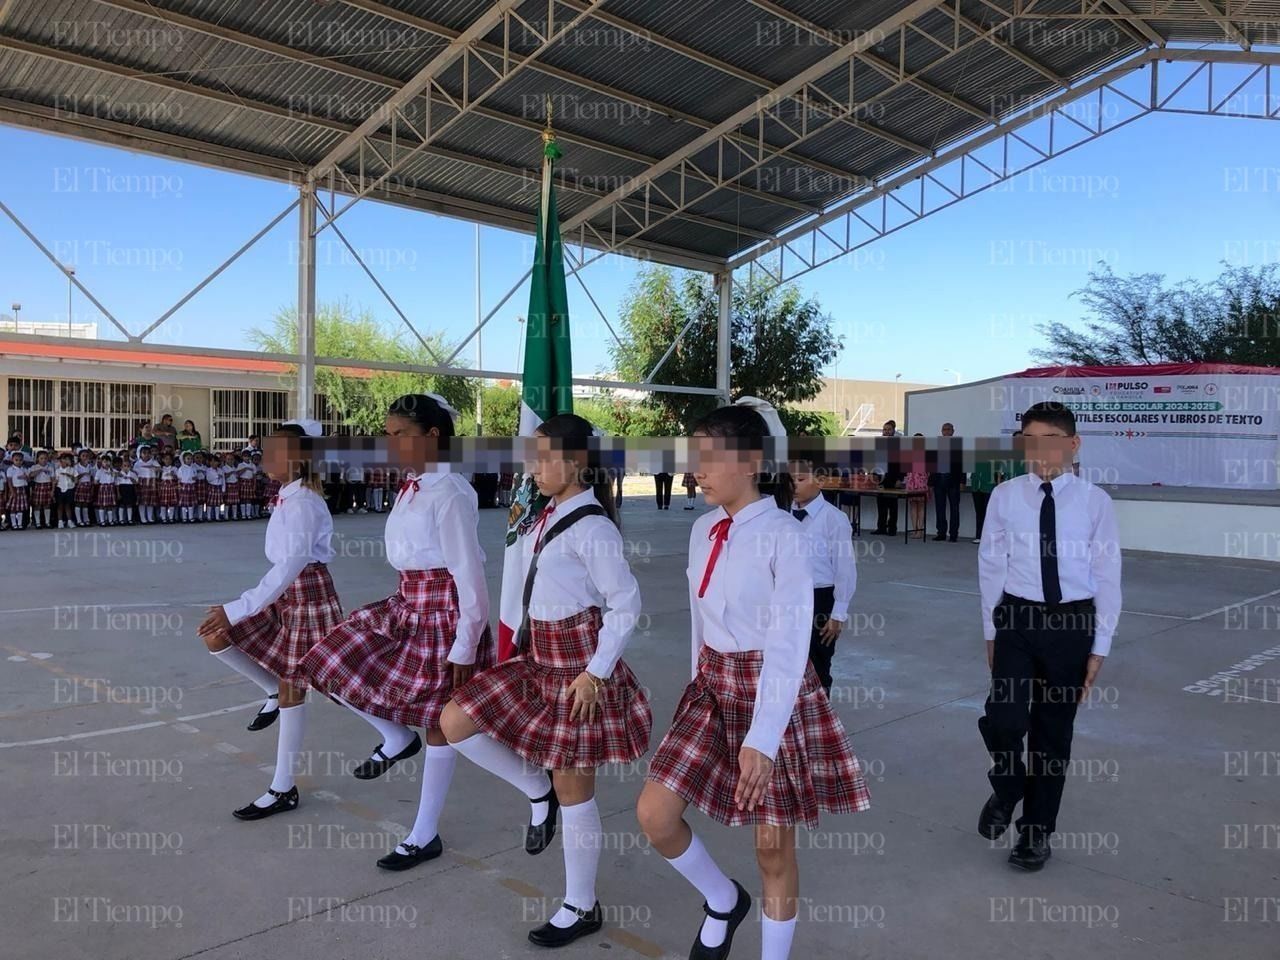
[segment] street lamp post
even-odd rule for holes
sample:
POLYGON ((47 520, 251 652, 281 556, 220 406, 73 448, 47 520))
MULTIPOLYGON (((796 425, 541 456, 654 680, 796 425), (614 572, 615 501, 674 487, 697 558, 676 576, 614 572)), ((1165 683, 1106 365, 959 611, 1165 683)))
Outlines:
POLYGON ((13 302, 11 306, 13 313, 13 317, 15 325, 15 333, 20 332, 19 313, 22 305, 18 302, 13 302))

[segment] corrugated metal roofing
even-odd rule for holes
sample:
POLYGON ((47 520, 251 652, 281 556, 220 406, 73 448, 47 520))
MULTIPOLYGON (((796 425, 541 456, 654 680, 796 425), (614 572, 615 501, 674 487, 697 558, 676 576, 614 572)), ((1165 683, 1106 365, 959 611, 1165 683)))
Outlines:
MULTIPOLYGON (((0 120, 276 176, 296 176, 314 165, 493 5, 485 0, 47 0, 0 6, 0 120)), ((544 100, 551 97, 564 147, 562 216, 571 217, 909 5, 905 0, 614 0, 599 7, 457 121, 453 102, 491 83, 505 28, 490 29, 466 68, 458 60, 436 78, 431 113, 433 128, 452 124, 398 172, 379 198, 519 228, 532 222, 544 100)), ((1149 45, 1137 27, 1116 16, 1082 15, 1079 0, 1042 0, 1015 17, 1007 0, 948 0, 918 15, 906 29, 882 31, 865 55, 813 80, 813 88, 842 103, 851 83, 862 101, 853 122, 828 123, 833 103, 782 100, 773 115, 740 127, 739 145, 749 154, 758 135, 776 149, 805 124, 823 129, 759 165, 735 149, 710 146, 691 157, 706 174, 747 172, 731 187, 686 182, 682 213, 663 220, 670 207, 657 192, 633 194, 626 206, 637 218, 659 222, 630 243, 659 259, 708 265, 724 260, 856 191, 862 177, 881 181, 930 152, 982 131, 988 122, 938 92, 998 117, 1026 103, 1116 63, 1149 45), (920 70, 920 84, 893 77, 900 53, 908 73, 920 70)), ((1171 0, 1144 23, 1172 42, 1225 42, 1225 28, 1195 0, 1171 0)), ((548 11, 548 0, 526 0, 508 25, 513 62, 538 50, 548 11)), ((1238 28, 1252 40, 1280 29, 1280 0, 1258 0, 1238 28)), ((567 23, 587 7, 585 0, 553 0, 556 23, 567 23)), ((423 125, 427 101, 422 94, 403 107, 404 116, 423 125)), ((678 198, 682 182, 670 172, 655 179, 655 186, 678 198)), ((374 136, 379 151, 389 155, 391 127, 374 136)), ((603 233, 613 220, 607 212, 591 222, 603 233)), ((341 162, 350 175, 359 169, 355 155, 341 162)))

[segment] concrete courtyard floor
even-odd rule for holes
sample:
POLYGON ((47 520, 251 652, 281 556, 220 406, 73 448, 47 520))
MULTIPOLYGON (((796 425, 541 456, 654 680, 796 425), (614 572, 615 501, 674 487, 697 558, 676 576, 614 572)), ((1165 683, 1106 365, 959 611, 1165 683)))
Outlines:
MULTIPOLYGON (((209 657, 193 633, 207 605, 233 598, 263 572, 262 523, 0 534, 6 560, 0 579, 0 807, 4 812, 0 905, 5 960, 161 960, 283 957, 494 960, 544 955, 524 935, 554 909, 563 886, 560 847, 530 859, 520 846, 527 807, 507 786, 461 760, 442 822, 445 856, 405 874, 386 873, 373 866, 412 823, 418 795, 417 765, 405 762, 382 781, 358 782, 348 772, 376 743, 374 732, 339 707, 314 697, 306 732, 310 766, 299 811, 260 823, 236 823, 229 814, 266 788, 276 731, 246 732, 258 691, 209 657)), ((1024 875, 1006 865, 1007 840, 992 846, 974 832, 988 765, 976 728, 987 686, 976 594, 976 546, 867 537, 860 541, 856 616, 837 647, 835 701, 868 772, 874 807, 856 817, 828 817, 814 834, 801 833, 802 899, 795 958, 954 957, 1259 958, 1280 956, 1280 583, 1275 565, 1142 554, 1125 556, 1125 617, 1094 697, 1080 714, 1055 855, 1043 873, 1024 875), (1183 689, 1234 668, 1203 693, 1183 689)), ((598 792, 606 833, 598 890, 610 921, 604 933, 563 950, 565 957, 684 958, 701 915, 698 897, 642 841, 632 812, 644 769, 605 770, 598 792)), ((689 649, 684 557, 693 511, 656 512, 650 499, 630 495, 622 515, 649 622, 626 656, 652 694, 657 742, 687 678, 689 649)), ((331 570, 346 609, 387 595, 396 577, 382 559, 381 516, 338 517, 339 554, 331 570)), ((695 813, 692 822, 729 872, 758 894, 749 832, 723 829, 695 813)), ((503 511, 484 511, 480 520, 496 599, 503 511)), ((739 932, 734 957, 760 956, 756 917, 739 932)))

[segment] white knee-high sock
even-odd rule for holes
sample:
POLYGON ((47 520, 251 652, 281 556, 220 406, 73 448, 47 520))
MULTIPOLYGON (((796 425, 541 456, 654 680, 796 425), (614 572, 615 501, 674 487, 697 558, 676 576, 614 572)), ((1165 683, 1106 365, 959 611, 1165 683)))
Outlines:
MULTIPOLYGON (((710 908, 718 912, 727 913, 737 904, 737 891, 732 881, 724 874, 695 833, 691 839, 690 845, 682 855, 666 861, 673 867, 701 893, 710 908)), ((717 947, 723 943, 727 930, 727 922, 705 917, 699 937, 704 946, 717 947)))
MULTIPOLYGON (((295 774, 298 770, 305 727, 306 702, 289 707, 281 708, 278 724, 277 759, 270 789, 280 792, 286 792, 295 786, 295 774)), ((271 805, 276 800, 269 792, 254 801, 256 805, 263 807, 271 805)))
POLYGON ((421 793, 417 816, 411 831, 401 845, 425 846, 437 836, 439 817, 445 802, 456 764, 457 754, 449 745, 438 746, 426 744, 424 750, 421 793))
POLYGON ((564 904, 550 921, 555 927, 566 928, 571 926, 580 918, 566 907, 571 906, 583 910, 591 910, 596 902, 596 877, 601 850, 602 824, 596 800, 592 798, 585 803, 561 806, 563 847, 566 880, 564 904))
POLYGON ((382 738, 381 748, 384 755, 388 757, 394 756, 409 746, 415 735, 413 730, 407 726, 375 716, 339 698, 342 703, 376 729, 382 738))
MULTIPOLYGON (((280 680, 234 645, 230 645, 224 649, 211 653, 227 666, 257 684, 268 696, 277 693, 280 680)), ((275 701, 268 700, 263 709, 273 709, 275 701)))
POLYGON ((789 920, 781 921, 770 918, 762 911, 761 915, 762 929, 762 960, 788 960, 795 931, 797 918, 793 917, 789 920))
POLYGON ((476 764, 508 782, 522 792, 532 803, 532 825, 540 825, 549 813, 549 804, 545 802, 532 802, 548 794, 551 789, 551 781, 546 771, 535 768, 512 750, 481 733, 452 744, 452 748, 476 764))

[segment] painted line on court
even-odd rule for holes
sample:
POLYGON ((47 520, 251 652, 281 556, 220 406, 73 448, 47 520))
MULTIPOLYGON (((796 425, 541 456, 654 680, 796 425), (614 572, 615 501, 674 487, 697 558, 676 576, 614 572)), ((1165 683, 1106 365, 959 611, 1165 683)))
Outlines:
POLYGON ((1280 594, 1280 589, 1272 591, 1223 606, 1191 618, 1189 619, 1198 620, 1202 620, 1223 613, 1234 608, 1256 602, 1280 594))
POLYGON ((115 734, 167 726, 173 726, 179 729, 189 721, 202 719, 242 710, 252 707, 260 707, 262 702, 260 698, 249 703, 224 708, 204 713, 175 718, 171 720, 153 721, 98 730, 19 742, 0 742, 0 749, 41 745, 74 741, 115 734))
POLYGON ((47 612, 54 612, 65 610, 69 607, 109 607, 113 609, 156 608, 177 608, 209 606, 214 604, 201 601, 189 602, 161 602, 115 603, 76 604, 70 603, 53 606, 26 608, 0 609, 0 614, 9 614, 47 612))

